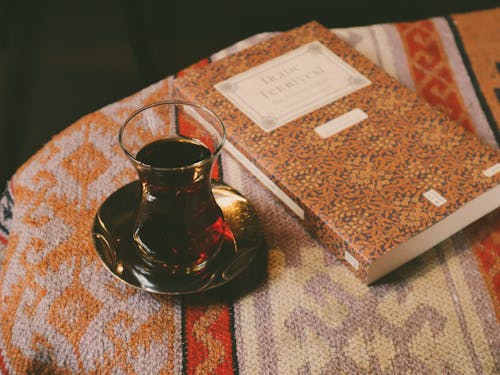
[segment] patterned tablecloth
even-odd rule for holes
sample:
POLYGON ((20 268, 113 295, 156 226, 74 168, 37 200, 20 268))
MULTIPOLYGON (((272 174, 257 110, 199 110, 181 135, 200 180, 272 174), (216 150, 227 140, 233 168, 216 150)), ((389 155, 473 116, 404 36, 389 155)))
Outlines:
MULTIPOLYGON (((135 108, 170 96, 172 76, 130 97, 83 117, 49 142, 16 172, 1 200, 0 225, 0 251, 5 258, 0 273, 0 370, 4 373, 177 373, 200 374, 386 373, 453 374, 500 373, 500 214, 499 210, 448 239, 372 287, 364 286, 304 231, 300 223, 227 154, 222 155, 220 170, 225 181, 245 193, 257 208, 263 226, 268 252, 234 286, 200 296, 163 297, 138 291, 118 282, 101 264, 94 250, 89 230, 97 208, 110 193, 135 178, 134 171, 119 148, 116 137, 119 125, 135 108)), ((497 148, 500 140, 500 9, 414 22, 334 30, 342 38, 485 141, 497 148)), ((212 56, 212 61, 271 36, 262 33, 212 56)))

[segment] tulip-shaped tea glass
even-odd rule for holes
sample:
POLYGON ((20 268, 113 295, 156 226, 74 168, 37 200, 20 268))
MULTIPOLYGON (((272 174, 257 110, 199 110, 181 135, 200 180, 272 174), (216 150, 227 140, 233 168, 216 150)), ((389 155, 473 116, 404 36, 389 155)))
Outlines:
POLYGON ((222 212, 215 200, 211 188, 212 169, 224 143, 225 137, 225 128, 218 116, 210 110, 200 105, 183 101, 171 100, 152 104, 135 111, 121 126, 119 134, 119 144, 136 169, 142 186, 141 201, 132 234, 139 255, 149 265, 175 275, 188 275, 201 271, 220 251, 227 229, 222 212))

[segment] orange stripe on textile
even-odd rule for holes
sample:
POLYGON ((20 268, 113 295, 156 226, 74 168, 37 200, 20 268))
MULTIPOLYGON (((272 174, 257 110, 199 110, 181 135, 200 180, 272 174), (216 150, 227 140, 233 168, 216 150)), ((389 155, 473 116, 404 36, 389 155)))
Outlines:
POLYGON ((396 25, 406 52, 409 68, 412 75, 417 93, 428 102, 445 112, 449 117, 458 122, 465 128, 475 133, 475 130, 471 118, 467 111, 445 51, 438 32, 431 20, 425 20, 411 23, 400 23, 396 25))
POLYGON ((479 88, 488 106, 494 121, 500 128, 500 103, 495 90, 500 89, 500 73, 498 66, 500 62, 500 6, 499 8, 462 14, 456 14, 452 16, 452 20, 460 35, 464 50, 476 77, 478 82, 479 88))
POLYGON ((186 304, 185 317, 185 339, 187 349, 185 363, 186 364, 185 373, 190 374, 233 374, 232 347, 229 310, 227 304, 186 304))

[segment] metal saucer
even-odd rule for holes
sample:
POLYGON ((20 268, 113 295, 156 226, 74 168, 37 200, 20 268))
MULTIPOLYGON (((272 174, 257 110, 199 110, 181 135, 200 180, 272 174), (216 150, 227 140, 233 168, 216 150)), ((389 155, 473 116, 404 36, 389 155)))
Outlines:
POLYGON ((234 189, 224 184, 212 184, 212 190, 216 201, 221 209, 234 237, 226 239, 219 254, 199 273, 187 276, 176 276, 152 268, 139 256, 132 238, 132 230, 140 200, 141 188, 139 181, 134 181, 124 186, 108 197, 99 209, 95 217, 92 230, 92 236, 96 250, 103 263, 110 272, 120 280, 136 288, 150 292, 173 295, 199 293, 226 284, 249 266, 260 248, 261 240, 261 233, 257 216, 255 211, 246 198, 234 189))

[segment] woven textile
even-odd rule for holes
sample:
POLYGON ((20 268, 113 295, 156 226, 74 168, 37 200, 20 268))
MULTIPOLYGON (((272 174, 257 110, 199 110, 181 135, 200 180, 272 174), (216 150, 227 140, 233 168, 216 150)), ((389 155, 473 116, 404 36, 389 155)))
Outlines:
MULTIPOLYGON (((467 374, 500 372, 500 214, 498 210, 450 238, 369 288, 305 233, 304 227, 228 154, 223 154, 219 171, 225 181, 245 194, 254 204, 261 218, 268 251, 252 273, 245 274, 235 286, 201 296, 164 297, 137 291, 119 282, 103 267, 94 250, 90 234, 93 217, 100 204, 116 189, 137 177, 117 144, 118 127, 135 108, 170 96, 172 76, 132 96, 80 119, 54 138, 17 171, 0 201, 0 250, 5 256, 0 274, 0 370, 5 373, 127 373, 248 374, 384 373, 467 374)), ((500 88, 500 9, 409 23, 334 30, 339 36, 492 146, 499 147, 500 102, 497 96, 500 88)), ((210 57, 213 61, 271 36, 263 33, 210 57)))

